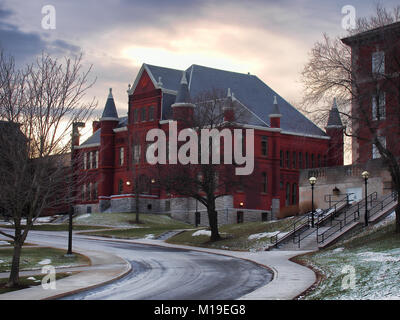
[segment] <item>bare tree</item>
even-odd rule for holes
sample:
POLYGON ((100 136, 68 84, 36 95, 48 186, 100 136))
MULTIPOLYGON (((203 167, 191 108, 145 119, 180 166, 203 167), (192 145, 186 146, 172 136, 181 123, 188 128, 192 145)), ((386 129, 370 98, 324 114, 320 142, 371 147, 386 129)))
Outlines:
POLYGON ((14 228, 13 235, 0 230, 0 234, 13 240, 14 251, 8 286, 13 287, 19 285, 19 269, 21 250, 29 231, 37 218, 47 210, 74 201, 69 192, 65 192, 72 180, 72 168, 69 157, 71 138, 70 134, 73 123, 87 120, 96 105, 95 101, 83 102, 86 93, 94 82, 89 80, 90 67, 87 71, 82 71, 82 55, 72 59, 66 58, 63 63, 44 53, 33 63, 22 69, 16 69, 13 58, 8 58, 1 51, 0 58, 0 144, 1 151, 0 156, 0 209, 10 217, 14 228))
MULTIPOLYGON (((400 80, 399 76, 400 64, 400 41, 398 29, 384 28, 400 20, 400 6, 395 7, 391 12, 380 5, 377 5, 375 14, 368 18, 357 19, 356 28, 349 31, 349 36, 367 32, 375 29, 376 39, 380 44, 381 50, 385 52, 386 61, 377 61, 379 72, 371 68, 371 56, 359 51, 358 43, 351 46, 347 39, 334 38, 324 35, 323 40, 315 44, 310 54, 310 59, 304 68, 302 75, 305 92, 303 102, 303 109, 314 115, 313 119, 323 123, 330 108, 323 108, 329 100, 329 106, 334 97, 338 98, 339 111, 346 127, 345 135, 362 142, 365 148, 359 152, 365 154, 373 146, 379 153, 384 164, 390 173, 394 189, 400 194, 400 168, 398 158, 399 150, 397 140, 399 136, 400 112, 400 80), (381 119, 386 119, 384 127, 382 125, 381 119), (380 137, 387 137, 389 141, 385 141, 380 137), (385 103, 380 102, 384 99, 385 103)), ((396 206, 396 232, 400 234, 400 205, 396 206)))

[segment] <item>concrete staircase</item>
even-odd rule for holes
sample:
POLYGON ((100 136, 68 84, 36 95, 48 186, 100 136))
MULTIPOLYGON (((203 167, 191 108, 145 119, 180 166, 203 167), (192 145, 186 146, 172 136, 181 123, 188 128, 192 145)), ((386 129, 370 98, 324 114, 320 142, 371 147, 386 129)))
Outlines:
MULTIPOLYGON (((268 250, 317 250, 331 245, 347 234, 357 229, 361 230, 364 226, 365 210, 365 199, 359 202, 343 206, 334 212, 327 210, 322 218, 315 221, 314 228, 312 228, 310 223, 306 224, 300 229, 289 234, 276 244, 271 246, 268 250)), ((378 197, 375 192, 367 197, 368 203, 367 207, 369 218, 369 223, 372 224, 379 222, 392 212, 397 204, 397 195, 393 193, 378 197)))

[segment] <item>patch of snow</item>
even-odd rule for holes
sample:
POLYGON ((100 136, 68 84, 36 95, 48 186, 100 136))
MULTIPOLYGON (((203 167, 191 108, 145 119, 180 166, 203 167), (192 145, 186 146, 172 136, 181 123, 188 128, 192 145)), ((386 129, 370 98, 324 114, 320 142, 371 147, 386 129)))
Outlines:
POLYGON ((4 260, 0 260, 0 263, 4 263, 5 261, 4 260))
POLYGON ((9 242, 0 240, 0 245, 9 245, 9 242))
POLYGON ((75 218, 75 220, 83 219, 87 218, 91 216, 91 214, 85 214, 81 215, 75 218))
POLYGON ((341 248, 337 248, 332 251, 332 252, 337 253, 338 252, 342 252, 344 249, 344 247, 339 247, 341 248))
POLYGON ((46 265, 51 263, 52 262, 51 259, 45 259, 41 261, 37 264, 43 265, 46 265))
POLYGON ((36 278, 34 277, 29 277, 26 279, 31 280, 36 280, 36 278))
POLYGON ((400 261, 400 257, 399 256, 395 257, 388 253, 376 252, 363 252, 356 255, 361 256, 363 261, 378 262, 398 262, 400 261))
POLYGON ((276 232, 268 232, 253 234, 248 237, 248 240, 254 240, 254 239, 258 240, 266 237, 270 237, 274 236, 280 232, 278 231, 274 231, 276 232))
POLYGON ((154 234, 147 234, 145 237, 145 239, 154 239, 155 238, 154 234))
POLYGON ((195 232, 191 235, 194 236, 199 236, 204 235, 211 236, 211 231, 209 230, 199 230, 195 232))

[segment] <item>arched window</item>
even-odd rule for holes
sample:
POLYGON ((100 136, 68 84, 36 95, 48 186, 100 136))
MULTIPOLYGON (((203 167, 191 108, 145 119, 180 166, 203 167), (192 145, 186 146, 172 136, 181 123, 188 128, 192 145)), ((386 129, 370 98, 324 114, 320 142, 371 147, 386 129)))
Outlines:
POLYGON ((286 151, 286 167, 289 168, 290 168, 290 152, 288 151, 286 151))

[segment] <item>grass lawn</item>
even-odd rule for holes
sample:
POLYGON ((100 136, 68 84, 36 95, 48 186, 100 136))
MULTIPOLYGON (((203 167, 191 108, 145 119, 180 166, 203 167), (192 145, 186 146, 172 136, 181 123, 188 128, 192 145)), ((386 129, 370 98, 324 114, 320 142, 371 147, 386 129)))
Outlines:
MULTIPOLYGON (((46 276, 46 274, 41 275, 29 276, 24 277, 20 277, 20 286, 16 288, 8 288, 4 286, 7 284, 8 279, 4 278, 0 279, 0 294, 7 293, 13 291, 24 289, 33 286, 41 285, 41 281, 44 276, 46 276)), ((70 272, 66 273, 56 273, 56 280, 59 280, 66 277, 70 276, 74 274, 73 272, 70 272)))
POLYGON ((233 224, 220 226, 219 230, 222 240, 214 242, 210 242, 210 235, 200 235, 192 236, 196 231, 186 231, 175 236, 167 240, 168 243, 206 247, 222 249, 239 250, 262 250, 270 244, 270 237, 276 232, 282 230, 291 224, 293 220, 292 218, 281 219, 283 220, 261 222, 250 222, 238 224, 233 224))
POLYGON ((129 213, 96 213, 82 219, 85 224, 90 223, 105 225, 111 225, 115 227, 125 228, 120 230, 112 230, 88 232, 80 233, 82 234, 98 236, 121 238, 140 238, 157 236, 169 230, 194 228, 193 226, 188 224, 171 219, 168 215, 144 214, 140 214, 140 224, 135 224, 135 214, 129 213))
POLYGON ((326 299, 330 300, 337 299, 353 299, 362 300, 369 299, 373 300, 382 299, 400 299, 400 235, 394 234, 394 221, 382 223, 378 226, 372 226, 360 234, 348 240, 340 242, 333 247, 296 258, 301 263, 312 266, 315 269, 322 275, 322 279, 316 289, 306 294, 302 299, 326 299), (353 272, 354 276, 354 287, 349 286, 352 282, 348 280, 353 272))
MULTIPOLYGON (((45 263, 51 265, 55 267, 60 266, 68 266, 89 265, 90 261, 85 257, 76 253, 74 257, 66 257, 64 256, 66 252, 65 250, 44 247, 36 248, 28 248, 30 247, 22 249, 20 264, 21 271, 25 270, 38 269, 42 268, 45 263)), ((13 250, 12 248, 4 248, 0 250, 0 272, 6 272, 10 271, 12 258, 13 250)))
MULTIPOLYGON (((31 229, 29 230, 44 231, 68 231, 69 226, 67 222, 62 224, 41 224, 33 225, 31 229)), ((81 230, 87 230, 102 229, 106 228, 104 226, 100 226, 82 225, 77 225, 74 224, 72 229, 76 231, 81 230)), ((14 227, 11 225, 0 225, 0 227, 5 228, 13 229, 14 227)))

